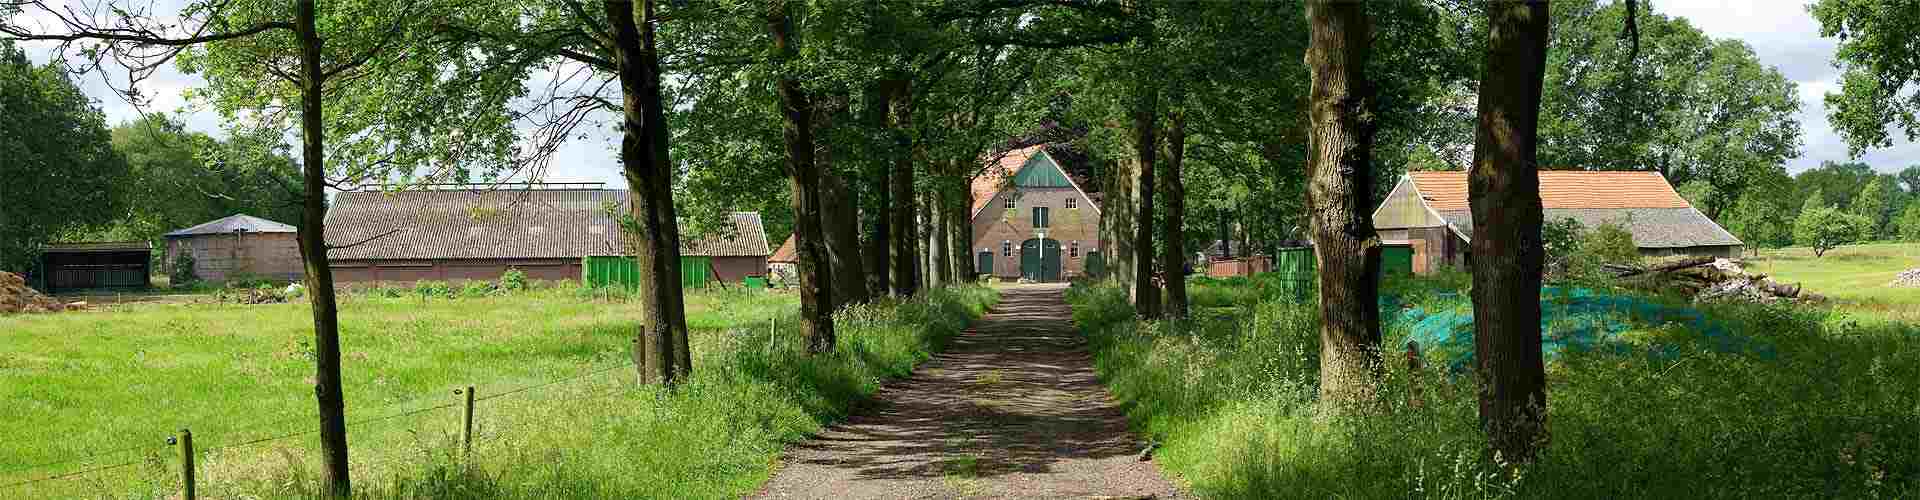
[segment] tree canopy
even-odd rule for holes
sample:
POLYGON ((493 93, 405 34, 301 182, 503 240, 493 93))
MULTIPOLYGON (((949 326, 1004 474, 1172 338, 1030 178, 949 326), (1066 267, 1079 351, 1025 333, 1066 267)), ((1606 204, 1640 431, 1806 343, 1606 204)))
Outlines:
POLYGON ((58 61, 36 66, 10 40, 0 40, 0 116, 0 159, 0 180, 0 227, 0 270, 29 271, 41 245, 65 235, 99 228, 123 215, 129 207, 128 193, 133 172, 125 157, 113 148, 103 114, 72 80, 66 66, 58 61))

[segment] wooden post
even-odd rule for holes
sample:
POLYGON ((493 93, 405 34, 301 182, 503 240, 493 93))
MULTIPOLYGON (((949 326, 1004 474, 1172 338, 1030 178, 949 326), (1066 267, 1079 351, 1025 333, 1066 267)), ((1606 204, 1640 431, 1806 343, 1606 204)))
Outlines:
POLYGON ((775 318, 769 318, 769 334, 768 355, 771 356, 774 348, 774 344, 776 341, 777 317, 775 318))
POLYGON ((465 456, 470 456, 473 431, 473 426, 475 402, 475 391, 474 386, 469 385, 465 390, 465 404, 463 438, 463 452, 465 456))
POLYGON ((196 499, 195 482, 195 454, 190 429, 183 428, 180 432, 178 441, 181 447, 183 491, 183 499, 188 500, 196 499))
POLYGON ((1424 367, 1424 363, 1419 344, 1415 341, 1410 340, 1407 344, 1406 356, 1409 368, 1409 383, 1410 394, 1409 403, 1412 408, 1419 408, 1423 406, 1423 401, 1420 384, 1424 367))

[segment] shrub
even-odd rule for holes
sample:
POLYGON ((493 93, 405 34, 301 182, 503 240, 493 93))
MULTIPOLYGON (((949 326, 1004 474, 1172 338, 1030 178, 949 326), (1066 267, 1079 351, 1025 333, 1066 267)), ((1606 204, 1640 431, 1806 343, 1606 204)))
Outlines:
POLYGON ((494 284, 490 282, 479 280, 468 280, 462 286, 458 296, 465 298, 479 298, 494 295, 498 290, 494 284))
POLYGON ((1830 207, 1819 207, 1805 211, 1795 220, 1793 232, 1796 243, 1811 248, 1817 259, 1833 248, 1860 240, 1868 224, 1865 218, 1830 207))
POLYGON ((423 298, 439 297, 448 298, 454 298, 454 291, 450 284, 444 281, 424 280, 414 282, 413 293, 423 298))
POLYGON ((499 289, 510 292, 518 292, 527 290, 529 287, 528 278, 524 272, 514 267, 509 267, 503 274, 499 280, 499 289))
POLYGON ((174 287, 184 287, 200 281, 195 269, 196 261, 189 252, 183 251, 176 255, 171 265, 171 271, 169 275, 170 285, 174 287))

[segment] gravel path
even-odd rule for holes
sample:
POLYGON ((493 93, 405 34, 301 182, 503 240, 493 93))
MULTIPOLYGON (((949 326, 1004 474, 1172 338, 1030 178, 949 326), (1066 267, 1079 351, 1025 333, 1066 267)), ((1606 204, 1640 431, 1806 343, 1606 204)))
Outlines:
POLYGON ((884 387, 874 404, 809 441, 793 445, 782 459, 782 467, 755 498, 853 499, 886 498, 1177 498, 1178 490, 1150 463, 1136 460, 1144 443, 1128 432, 1124 416, 1095 376, 1083 338, 1074 330, 1060 285, 1030 285, 1003 290, 999 305, 906 380, 884 387))

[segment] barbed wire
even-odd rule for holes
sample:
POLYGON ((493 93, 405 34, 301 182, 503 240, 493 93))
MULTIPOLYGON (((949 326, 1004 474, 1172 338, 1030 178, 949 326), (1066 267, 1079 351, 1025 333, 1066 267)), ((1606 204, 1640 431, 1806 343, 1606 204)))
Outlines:
POLYGON ((0 470, 0 474, 10 474, 59 465, 85 461, 99 457, 115 455, 133 451, 143 451, 164 446, 165 445, 145 444, 119 449, 87 454, 87 455, 58 461, 24 466, 4 470, 0 470))
POLYGON ((0 485, 0 489, 9 489, 38 483, 63 479, 114 469, 126 467, 142 463, 146 460, 142 459, 116 464, 96 467, 84 470, 65 473, 49 476, 41 478, 0 485))

